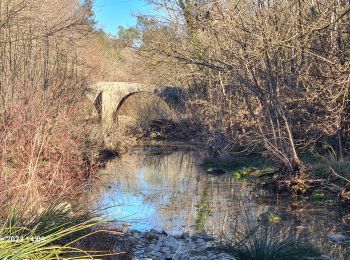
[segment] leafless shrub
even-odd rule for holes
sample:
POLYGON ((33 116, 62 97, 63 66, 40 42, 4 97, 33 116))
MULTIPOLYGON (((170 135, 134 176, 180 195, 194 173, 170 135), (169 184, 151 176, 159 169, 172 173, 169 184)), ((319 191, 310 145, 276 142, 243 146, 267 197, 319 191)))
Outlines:
POLYGON ((316 144, 318 140, 330 137, 339 141, 333 144, 342 158, 347 143, 346 139, 349 79, 349 23, 350 7, 347 1, 239 1, 233 0, 217 1, 176 0, 170 1, 157 0, 150 2, 167 11, 168 15, 162 19, 152 18, 144 19, 140 28, 144 43, 140 51, 142 56, 155 58, 168 65, 166 74, 172 71, 173 64, 179 64, 177 68, 182 67, 181 73, 177 73, 177 80, 190 86, 194 91, 190 92, 195 116, 201 117, 213 134, 219 132, 227 138, 226 144, 249 144, 254 147, 264 147, 268 153, 288 171, 301 174, 305 171, 303 164, 299 158, 297 149, 316 144))
POLYGON ((24 203, 33 204, 35 200, 40 203, 69 190, 76 184, 88 178, 89 167, 82 160, 82 141, 85 134, 83 126, 77 126, 74 121, 74 117, 79 113, 80 98, 89 79, 89 61, 86 55, 93 44, 91 40, 92 23, 91 18, 91 3, 87 2, 83 4, 79 1, 67 1, 5 0, 0 2, 0 143, 2 148, 0 152, 0 184, 2 192, 0 198, 1 204, 5 205, 19 199, 24 203))

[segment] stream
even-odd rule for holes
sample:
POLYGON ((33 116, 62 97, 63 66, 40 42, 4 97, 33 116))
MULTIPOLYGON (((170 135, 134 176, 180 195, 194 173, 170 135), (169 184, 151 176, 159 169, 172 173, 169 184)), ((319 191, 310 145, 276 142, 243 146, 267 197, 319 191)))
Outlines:
POLYGON ((228 174, 218 176, 210 175, 204 171, 200 165, 207 154, 196 146, 178 143, 174 143, 161 146, 148 146, 134 148, 120 158, 112 160, 98 173, 99 179, 92 186, 88 196, 91 207, 99 210, 100 214, 124 224, 131 225, 130 229, 145 232, 151 230, 156 230, 174 236, 186 233, 192 234, 204 231, 215 239, 227 241, 243 232, 248 223, 258 223, 262 216, 277 216, 271 225, 277 225, 282 229, 317 246, 326 254, 334 259, 350 259, 349 235, 350 214, 343 213, 335 206, 325 206, 325 203, 305 203, 305 198, 299 197, 292 198, 288 195, 273 194, 257 188, 255 184, 245 180, 237 181, 228 174))

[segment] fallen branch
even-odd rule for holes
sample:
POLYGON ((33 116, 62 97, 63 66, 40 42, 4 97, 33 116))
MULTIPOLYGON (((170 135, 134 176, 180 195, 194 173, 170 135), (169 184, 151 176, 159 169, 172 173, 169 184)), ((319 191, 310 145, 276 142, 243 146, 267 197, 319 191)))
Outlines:
POLYGON ((329 167, 333 175, 334 175, 350 184, 350 180, 340 175, 331 167, 329 167))

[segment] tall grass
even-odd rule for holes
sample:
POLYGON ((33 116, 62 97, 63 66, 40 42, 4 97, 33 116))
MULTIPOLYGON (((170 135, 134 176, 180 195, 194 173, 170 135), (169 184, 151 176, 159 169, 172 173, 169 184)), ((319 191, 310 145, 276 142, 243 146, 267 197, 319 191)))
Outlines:
POLYGON ((64 193, 67 194, 73 191, 77 192, 81 192, 84 187, 80 185, 89 178, 89 169, 84 164, 82 157, 82 145, 84 136, 83 129, 75 125, 69 115, 76 113, 72 110, 61 111, 56 107, 42 107, 33 101, 32 105, 21 106, 21 102, 17 106, 13 106, 5 122, 0 122, 0 142, 2 146, 0 153, 0 201, 1 205, 10 204, 21 199, 23 204, 32 205, 38 208, 40 204, 57 197, 64 193))
POLYGON ((269 215, 265 215, 256 223, 252 222, 251 218, 247 217, 243 222, 241 232, 237 232, 229 243, 222 248, 227 252, 233 255, 239 260, 277 260, 281 259, 288 260, 294 260, 307 259, 310 257, 317 257, 321 255, 320 251, 314 246, 309 243, 306 243, 295 237, 292 233, 290 228, 273 223, 269 215))
POLYGON ((12 210, 12 212, 4 221, 0 229, 0 259, 60 259, 66 257, 73 259, 95 259, 99 255, 103 255, 103 252, 93 252, 83 251, 73 246, 80 240, 92 234, 91 228, 102 222, 98 219, 93 217, 87 213, 74 215, 71 207, 67 204, 56 201, 45 209, 42 213, 29 219, 23 216, 23 209, 18 209, 12 210))
POLYGON ((82 161, 84 138, 86 134, 83 124, 78 125, 75 121, 76 115, 81 111, 80 100, 83 95, 84 87, 89 83, 86 51, 92 27, 90 23, 91 16, 90 7, 87 2, 81 1, 71 1, 5 0, 0 2, 0 67, 2 72, 0 76, 0 196, 1 214, 6 215, 9 208, 14 202, 38 209, 47 202, 63 194, 67 194, 71 191, 80 192, 83 188, 81 184, 89 178, 91 168, 82 161))

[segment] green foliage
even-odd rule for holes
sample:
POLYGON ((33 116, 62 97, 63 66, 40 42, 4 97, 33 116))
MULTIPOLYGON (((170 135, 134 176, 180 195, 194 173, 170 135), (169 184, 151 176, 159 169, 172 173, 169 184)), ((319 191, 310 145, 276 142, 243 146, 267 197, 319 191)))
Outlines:
POLYGON ((112 60, 117 60, 121 59, 121 48, 119 47, 117 39, 110 35, 102 31, 99 31, 97 35, 98 35, 98 41, 100 45, 102 48, 102 52, 105 57, 112 60))
POLYGON ((118 29, 118 37, 117 41, 120 46, 123 47, 132 47, 135 43, 140 37, 140 33, 139 32, 136 28, 132 27, 126 28, 122 26, 119 26, 118 29))
POLYGON ((277 241, 277 240, 272 238, 265 234, 262 234, 251 238, 252 240, 238 247, 232 247, 231 253, 240 260, 280 260, 278 259, 292 260, 307 259, 307 257, 313 257, 316 255, 320 255, 316 249, 310 245, 302 244, 292 240, 277 241))
POLYGON ((345 178, 350 178, 350 160, 346 159, 342 161, 341 160, 337 160, 334 156, 329 156, 327 157, 319 158, 319 160, 311 165, 312 169, 314 173, 321 177, 329 177, 332 173, 333 169, 336 173, 345 178))
POLYGON ((14 210, 11 216, 7 217, 0 228, 0 259, 12 259, 16 260, 29 259, 59 259, 67 257, 71 259, 92 259, 98 252, 85 252, 73 247, 76 242, 89 235, 88 230, 100 222, 96 219, 92 218, 89 214, 84 214, 76 216, 73 215, 69 204, 65 203, 57 203, 59 204, 50 206, 37 216, 33 217, 28 221, 23 220, 23 212, 14 210))
POLYGON ((232 160, 212 160, 210 159, 203 162, 202 166, 208 173, 212 169, 221 169, 224 171, 231 172, 231 174, 235 179, 240 180, 249 176, 261 176, 271 174, 277 171, 277 167, 270 161, 262 158, 258 156, 247 156, 245 157, 237 157, 232 160))
MULTIPOLYGON (((301 160, 305 163, 310 164, 316 163, 320 160, 319 159, 314 153, 310 152, 310 150, 307 150, 303 149, 304 150, 299 151, 299 155, 300 159, 301 160)), ((310 149, 309 147, 308 149, 310 149)))
POLYGON ((325 201, 327 198, 325 193, 321 191, 314 191, 311 195, 311 200, 316 201, 325 201))
POLYGON ((236 180, 239 180, 246 177, 250 174, 251 171, 252 173, 253 168, 245 167, 242 168, 238 170, 233 172, 232 175, 236 180))
POLYGON ((230 244, 220 248, 233 255, 239 260, 277 260, 281 259, 288 260, 295 260, 306 259, 309 257, 316 257, 321 255, 320 251, 312 245, 305 243, 303 243, 294 237, 288 232, 276 224, 275 220, 271 221, 271 217, 278 219, 278 223, 280 219, 279 215, 272 214, 268 214, 268 220, 265 222, 260 222, 254 226, 250 223, 245 223, 246 225, 243 233, 235 237, 230 244))
POLYGON ((277 223, 281 221, 281 216, 277 215, 279 214, 272 213, 270 212, 268 216, 269 217, 269 221, 273 223, 277 223))

